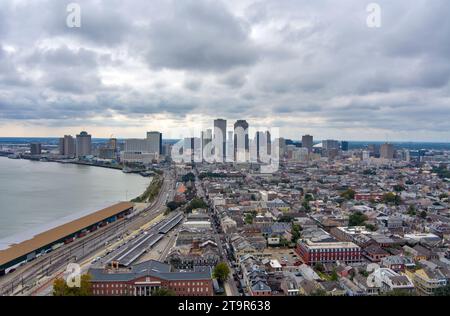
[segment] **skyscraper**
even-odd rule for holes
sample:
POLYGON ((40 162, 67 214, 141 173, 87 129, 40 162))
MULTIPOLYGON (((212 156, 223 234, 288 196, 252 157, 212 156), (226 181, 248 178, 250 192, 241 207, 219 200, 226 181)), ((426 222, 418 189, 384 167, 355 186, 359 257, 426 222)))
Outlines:
POLYGON ((214 121, 214 137, 215 155, 216 161, 220 162, 218 161, 224 162, 226 157, 226 129, 227 121, 223 119, 217 119, 215 120, 214 121))
POLYGON ((202 131, 201 134, 201 147, 202 153, 201 151, 202 162, 205 158, 205 155, 210 155, 211 153, 206 152, 208 151, 207 147, 212 141, 212 130, 210 129, 205 130, 207 131, 202 131))
POLYGON ((158 132, 148 132, 146 138, 142 139, 126 139, 125 142, 124 151, 121 152, 121 160, 124 162, 131 162, 147 164, 160 159, 160 154, 162 151, 162 134, 158 132))
POLYGON ((268 158, 271 152, 271 135, 269 131, 264 132, 258 131, 256 134, 256 149, 257 161, 260 162, 267 162, 267 156, 268 158))
POLYGON ((322 143, 322 148, 326 150, 339 149, 339 142, 336 140, 323 140, 322 143))
POLYGON ((247 162, 249 159, 249 125, 246 120, 237 120, 234 125, 234 162, 247 162))
POLYGON ((234 161, 234 152, 235 154, 234 146, 234 142, 233 131, 228 131, 228 134, 226 148, 226 160, 227 162, 231 162, 234 161))
POLYGON ((76 136, 76 156, 79 158, 85 156, 91 155, 92 151, 91 144, 92 146, 91 139, 91 135, 89 135, 86 131, 82 131, 81 133, 76 136))
POLYGON ((30 151, 31 155, 40 155, 42 151, 42 145, 39 143, 31 143, 30 146, 30 151))
POLYGON ((313 136, 309 135, 303 135, 302 138, 302 147, 303 147, 308 149, 308 153, 311 153, 313 150, 313 136))
POLYGON ((59 154, 67 157, 74 157, 76 153, 76 148, 75 141, 73 137, 69 135, 65 135, 64 137, 59 139, 59 154))
POLYGON ((380 148, 380 157, 386 159, 393 159, 394 157, 394 147, 392 144, 386 143, 384 144, 382 144, 380 148))
POLYGON ((150 131, 152 132, 147 132, 147 140, 149 141, 150 145, 149 153, 156 153, 159 155, 161 155, 162 151, 162 133, 161 133, 157 131, 150 131))
POLYGON ((349 145, 348 141, 342 141, 341 144, 341 150, 344 151, 348 151, 349 149, 349 145))

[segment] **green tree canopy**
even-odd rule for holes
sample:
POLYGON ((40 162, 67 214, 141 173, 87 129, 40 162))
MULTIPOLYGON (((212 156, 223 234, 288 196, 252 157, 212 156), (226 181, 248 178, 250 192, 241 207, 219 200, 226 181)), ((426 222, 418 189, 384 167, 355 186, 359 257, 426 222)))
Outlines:
POLYGON ((228 279, 230 272, 229 266, 228 266, 226 262, 219 262, 215 267, 213 271, 213 277, 216 278, 221 281, 224 282, 228 279))
POLYGON ((208 207, 207 203, 201 198, 195 197, 197 198, 193 198, 186 208, 187 211, 190 212, 195 209, 200 208, 207 209, 208 207))
POLYGON ((450 284, 445 285, 447 286, 440 287, 435 290, 433 294, 435 295, 433 296, 450 296, 450 284))
POLYGON ((354 199, 355 195, 355 191, 351 189, 347 189, 346 191, 342 192, 340 196, 345 199, 347 200, 351 200, 354 199))
POLYGON ((151 296, 176 296, 176 293, 172 290, 162 287, 159 288, 154 290, 151 294, 151 296))
POLYGON ((367 216, 362 213, 358 211, 349 216, 349 221, 348 225, 351 226, 360 226, 364 225, 365 221, 368 219, 367 216))
POLYGON ((53 296, 91 296, 92 294, 91 276, 89 274, 85 274, 81 276, 80 287, 69 287, 64 279, 60 278, 56 279, 53 284, 53 296))
POLYGON ((382 199, 384 203, 394 203, 395 205, 399 205, 401 202, 401 197, 398 195, 391 192, 387 193, 386 192, 383 196, 383 199, 382 199))

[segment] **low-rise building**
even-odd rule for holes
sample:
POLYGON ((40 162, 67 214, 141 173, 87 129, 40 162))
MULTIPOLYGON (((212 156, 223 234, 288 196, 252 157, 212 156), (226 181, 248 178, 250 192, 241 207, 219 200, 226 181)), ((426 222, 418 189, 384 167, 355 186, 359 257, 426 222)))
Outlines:
POLYGON ((340 261, 345 262, 359 262, 361 259, 361 248, 352 242, 316 242, 309 240, 299 240, 296 250, 302 261, 307 264, 310 265, 317 263, 323 263, 340 261))
POLYGON ((163 288, 171 290, 178 296, 212 296, 213 292, 211 268, 204 268, 200 270, 186 271, 173 271, 170 265, 153 260, 144 262, 134 265, 127 269, 114 269, 92 268, 88 271, 91 276, 92 291, 94 296, 151 296, 154 291, 163 288))
POLYGON ((439 288, 447 285, 447 279, 445 275, 438 269, 433 269, 426 267, 413 271, 407 271, 407 273, 413 281, 414 285, 415 285, 417 290, 422 294, 427 295, 433 295, 435 291, 439 288))

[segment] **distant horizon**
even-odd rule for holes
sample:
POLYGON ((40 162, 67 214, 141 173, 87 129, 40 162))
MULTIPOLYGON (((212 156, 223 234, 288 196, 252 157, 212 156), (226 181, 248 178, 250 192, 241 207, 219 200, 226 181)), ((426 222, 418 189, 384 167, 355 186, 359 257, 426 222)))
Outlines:
MULTIPOLYGON (((327 138, 322 139, 314 139, 313 142, 319 142, 330 139, 331 140, 344 141, 356 143, 370 143, 368 142, 377 143, 389 143, 393 144, 398 143, 417 143, 440 144, 450 144, 450 141, 431 141, 411 140, 407 140, 403 141, 399 140, 390 141, 378 140, 355 140, 347 139, 327 138)), ((63 136, 34 136, 30 137, 26 136, 16 136, 12 137, 8 136, 6 137, 0 136, 0 144, 2 139, 58 139, 63 136)), ((106 140, 110 139, 110 137, 92 137, 92 140, 106 140)), ((182 139, 180 138, 164 138, 164 132, 162 140, 174 141, 182 139)), ((111 137, 120 140, 124 140, 132 138, 139 138, 139 137, 111 137)), ((297 139, 285 137, 281 136, 281 138, 287 139, 289 140, 301 142, 301 139, 297 139)), ((201 137, 199 136, 193 136, 196 137, 201 137)), ((141 139, 145 137, 140 137, 141 139)))

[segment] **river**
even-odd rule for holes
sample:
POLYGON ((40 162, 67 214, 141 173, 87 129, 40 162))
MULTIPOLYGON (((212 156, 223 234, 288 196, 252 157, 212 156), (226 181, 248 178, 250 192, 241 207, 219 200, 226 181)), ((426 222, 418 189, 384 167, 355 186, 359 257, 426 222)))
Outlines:
POLYGON ((121 201, 128 200, 140 195, 152 180, 135 174, 126 174, 118 170, 89 166, 48 162, 33 161, 0 157, 0 250, 13 242, 18 242, 31 237, 38 233, 121 201))

